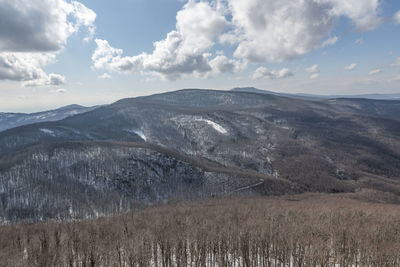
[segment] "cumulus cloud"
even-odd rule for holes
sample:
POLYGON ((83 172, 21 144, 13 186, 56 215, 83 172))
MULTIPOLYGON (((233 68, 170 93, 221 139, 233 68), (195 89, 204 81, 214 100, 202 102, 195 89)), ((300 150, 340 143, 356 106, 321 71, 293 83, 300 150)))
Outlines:
POLYGON ((327 3, 330 7, 329 13, 336 16, 340 17, 341 16, 349 18, 355 25, 359 30, 364 31, 372 30, 376 28, 383 22, 383 18, 379 16, 380 14, 380 0, 362 0, 358 1, 338 0, 315 0, 321 3, 327 3))
POLYGON ((145 69, 161 75, 161 76, 171 80, 174 80, 181 77, 182 74, 194 74, 192 73, 201 74, 211 71, 211 67, 209 66, 207 58, 210 55, 205 51, 212 46, 211 45, 206 47, 207 39, 199 43, 199 47, 192 47, 192 41, 185 41, 188 37, 177 31, 173 31, 168 34, 166 39, 159 41, 154 44, 154 50, 152 54, 147 54, 143 55, 144 60, 143 65, 145 69))
POLYGON ((107 73, 103 73, 103 74, 98 76, 99 79, 111 79, 111 76, 107 73))
POLYGON ((357 64, 353 63, 349 65, 344 67, 345 70, 350 71, 354 70, 356 68, 357 64))
POLYGON ((40 67, 49 63, 53 61, 55 57, 55 54, 35 53, 12 53, 4 52, 0 54, 0 79, 2 80, 25 81, 38 79, 44 76, 44 71, 40 67))
POLYGON ((275 79, 280 79, 289 77, 293 76, 293 74, 289 69, 285 68, 284 68, 280 70, 269 70, 265 67, 260 67, 256 69, 252 76, 253 79, 260 79, 264 78, 275 79))
POLYGON ((4 0, 0 2, 0 80, 4 80, 23 81, 25 86, 33 86, 56 85, 63 84, 66 78, 61 75, 44 73, 43 67, 54 61, 56 55, 64 46, 67 40, 72 34, 77 32, 84 27, 88 30, 88 34, 86 38, 90 39, 95 32, 94 22, 96 18, 96 14, 85 6, 77 1, 68 2, 65 0, 33 0, 29 1, 21 0, 4 0))
POLYGON ((48 75, 46 74, 42 77, 41 78, 29 81, 23 83, 23 86, 29 87, 44 86, 54 86, 63 85, 65 82, 65 77, 61 75, 52 73, 48 75))
POLYGON ((214 72, 215 73, 234 73, 238 72, 242 70, 246 67, 246 64, 241 61, 227 58, 226 56, 222 55, 217 55, 216 57, 209 62, 209 64, 214 72))
POLYGON ((393 18, 395 23, 398 24, 400 24, 400 10, 396 12, 393 18))
POLYGON ((0 4, 0 51, 13 52, 40 52, 57 51, 61 49, 66 42, 70 35, 78 31, 83 26, 87 27, 90 34, 94 34, 95 29, 94 22, 96 18, 96 14, 81 3, 74 1, 70 3, 64 0, 2 0, 0 4))
POLYGON ((48 83, 51 85, 61 85, 65 83, 65 77, 61 75, 57 74, 50 74, 49 76, 48 83))
POLYGON ((92 56, 93 66, 96 69, 104 69, 113 72, 117 72, 124 73, 128 74, 137 72, 143 69, 144 54, 134 57, 122 57, 123 51, 124 50, 111 47, 107 40, 95 39, 97 47, 92 56))
POLYGON ((381 73, 381 69, 375 69, 373 70, 372 70, 367 74, 372 75, 373 75, 381 73))
POLYGON ((332 36, 334 37, 331 37, 326 40, 322 43, 322 47, 328 46, 332 46, 333 45, 338 41, 338 37, 336 36, 332 36))
POLYGON ((306 72, 311 73, 310 78, 311 79, 315 79, 319 77, 320 75, 320 73, 319 66, 316 64, 313 65, 305 69, 306 72))
POLYGON ((41 67, 55 61, 55 54, 49 53, 24 53, 20 52, 14 53, 2 52, 4 53, 0 53, 0 80, 22 81, 24 86, 39 86, 56 85, 60 85, 65 83, 65 77, 61 75, 50 73, 52 74, 46 74, 41 67))
POLYGON ((215 45, 215 39, 228 27, 228 23, 225 17, 215 9, 208 2, 201 2, 189 1, 177 14, 176 30, 169 32, 165 39, 158 41, 154 43, 154 49, 151 54, 145 53, 134 56, 123 56, 123 50, 115 48, 109 45, 108 41, 99 39, 95 40, 97 47, 92 56, 93 66, 96 69, 104 69, 109 71, 128 74, 146 71, 153 73, 167 79, 172 80, 178 79, 183 75, 194 75, 201 76, 210 73, 235 72, 241 69, 244 63, 238 60, 230 59, 223 55, 218 55, 214 58, 210 59, 211 55, 208 51, 215 45))
POLYGON ((83 27, 87 28, 88 34, 83 40, 87 42, 91 40, 95 34, 96 28, 94 23, 96 19, 96 13, 81 3, 76 1, 72 1, 73 8, 72 15, 76 18, 76 22, 74 26, 74 32, 76 32, 83 27))
POLYGON ((310 75, 310 79, 315 79, 319 77, 321 75, 318 73, 314 73, 310 75))
POLYGON ((308 73, 318 73, 320 72, 319 67, 317 64, 315 64, 305 69, 308 73))
MULTIPOLYGON (((188 74, 203 75, 213 70, 209 62, 210 55, 207 51, 214 46, 216 37, 228 27, 228 23, 225 17, 206 2, 200 2, 190 1, 177 13, 176 20, 176 30, 169 33, 165 39, 154 43, 154 51, 150 54, 144 54, 140 55, 144 58, 143 65, 144 69, 160 75, 165 78, 172 80, 179 78, 183 75, 188 74)), ((230 69, 230 64, 236 65, 234 62, 224 61, 220 58, 213 62, 215 66, 219 67, 219 71, 230 69)))
POLYGON ((234 27, 231 31, 222 35, 219 40, 224 43, 237 44, 234 56, 253 62, 280 62, 295 58, 317 48, 335 43, 339 39, 335 36, 327 39, 340 17, 346 17, 353 21, 356 27, 362 31, 375 29, 383 20, 379 17, 379 0, 350 1, 342 0, 309 0, 305 1, 289 0, 276 1, 272 0, 228 0, 234 27))
POLYGON ((390 65, 393 67, 400 67, 400 57, 399 57, 390 65))
POLYGON ((69 92, 66 90, 68 89, 60 88, 58 89, 52 90, 51 89, 50 93, 60 93, 61 94, 69 92))
MULTIPOLYGON (((303 1, 301 2, 289 0, 278 1, 268 0, 252 0, 246 1, 234 0, 230 0, 230 5, 232 13, 232 21, 237 31, 227 33, 232 43, 236 36, 237 47, 234 54, 236 57, 243 58, 252 62, 281 62, 286 60, 295 58, 315 48, 319 47, 328 34, 332 29, 334 25, 334 20, 324 11, 323 6, 312 1, 303 1), (319 20, 319 24, 314 22, 319 20)), ((228 38, 223 35, 222 40, 228 38)))
POLYGON ((358 30, 363 31, 371 30, 379 26, 382 21, 380 14, 380 0, 372 0, 351 1, 343 0, 306 0, 302 1, 294 0, 215 0, 203 1, 189 0, 177 14, 176 19, 176 29, 168 33, 165 39, 155 42, 153 52, 131 56, 123 56, 123 50, 111 47, 106 40, 96 40, 97 48, 92 57, 94 69, 99 69, 121 73, 128 73, 149 72, 170 80, 174 80, 186 75, 203 76, 213 73, 234 72, 239 71, 250 63, 283 62, 304 55, 312 50, 335 44, 338 40, 338 36, 332 36, 332 31, 342 17, 347 18, 358 30), (234 48, 233 59, 218 54, 213 58, 211 53, 217 41, 222 45, 230 44, 234 48))

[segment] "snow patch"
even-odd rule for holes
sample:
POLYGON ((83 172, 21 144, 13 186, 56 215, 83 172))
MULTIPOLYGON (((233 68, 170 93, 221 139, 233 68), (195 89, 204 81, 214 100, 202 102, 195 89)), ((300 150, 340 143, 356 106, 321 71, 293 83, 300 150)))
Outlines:
POLYGON ((147 141, 147 137, 144 135, 143 131, 139 130, 134 130, 133 132, 136 134, 142 139, 146 142, 147 141))
POLYGON ((78 110, 73 110, 69 112, 66 114, 72 115, 76 115, 80 113, 78 110))
POLYGON ((222 134, 227 134, 227 130, 225 128, 218 124, 210 120, 201 118, 195 118, 195 121, 202 121, 207 123, 207 124, 211 126, 217 131, 222 134))
POLYGON ((48 134, 52 136, 56 136, 54 132, 55 131, 49 130, 51 129, 42 128, 38 130, 42 131, 44 133, 48 134))
POLYGON ((47 114, 43 114, 35 116, 35 119, 39 120, 43 120, 47 119, 47 114))
POLYGON ((129 133, 133 133, 137 135, 143 140, 146 142, 147 141, 147 137, 146 137, 141 129, 125 129, 122 131, 125 131, 129 133))

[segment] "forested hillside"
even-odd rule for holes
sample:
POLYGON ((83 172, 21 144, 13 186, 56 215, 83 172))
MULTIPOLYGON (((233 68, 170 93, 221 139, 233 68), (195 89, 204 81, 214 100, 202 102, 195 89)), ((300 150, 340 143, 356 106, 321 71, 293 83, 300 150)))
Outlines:
POLYGON ((392 101, 361 99, 329 99, 309 100, 249 92, 198 90, 183 90, 169 93, 127 99, 58 121, 32 124, 0 132, 0 216, 4 222, 83 218, 126 211, 136 205, 160 203, 176 199, 195 199, 229 195, 276 195, 288 193, 313 192, 339 193, 370 189, 389 194, 387 198, 388 202, 397 202, 400 194, 400 101, 392 101))
POLYGON ((67 223, 46 223, 30 225, 23 224, 0 227, 0 231, 3 237, 0 241, 0 266, 187 266, 236 266, 240 267, 251 266, 400 266, 400 224, 399 220, 400 212, 397 205, 365 203, 342 195, 331 196, 311 194, 306 195, 275 198, 238 198, 193 202, 179 202, 174 204, 138 209, 122 215, 67 223))

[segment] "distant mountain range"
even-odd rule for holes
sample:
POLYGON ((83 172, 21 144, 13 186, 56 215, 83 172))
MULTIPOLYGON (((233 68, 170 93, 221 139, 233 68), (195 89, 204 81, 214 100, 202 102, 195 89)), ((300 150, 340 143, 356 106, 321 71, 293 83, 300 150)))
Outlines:
POLYGON ((349 95, 319 95, 299 93, 297 94, 282 93, 271 91, 259 89, 252 87, 239 87, 231 89, 232 91, 245 92, 259 93, 268 94, 272 94, 277 95, 297 98, 314 99, 321 99, 344 98, 362 98, 366 99, 387 100, 400 100, 400 93, 394 94, 371 94, 349 95))
POLYGON ((67 116, 62 120, 33 123, 0 132, 0 220, 7 222, 26 220, 65 219, 84 218, 121 212, 138 205, 163 202, 175 199, 193 199, 234 195, 274 195, 307 192, 353 192, 366 189, 384 194, 386 202, 400 202, 400 100, 381 100, 354 98, 296 98, 267 93, 251 92, 241 89, 229 91, 201 90, 192 89, 121 100, 109 105, 95 108, 77 115, 67 116))
POLYGON ((69 116, 71 116, 86 112, 95 109, 97 107, 86 107, 78 105, 69 105, 53 110, 46 111, 34 113, 0 113, 0 131, 24 125, 48 121, 55 121, 63 119, 69 116))

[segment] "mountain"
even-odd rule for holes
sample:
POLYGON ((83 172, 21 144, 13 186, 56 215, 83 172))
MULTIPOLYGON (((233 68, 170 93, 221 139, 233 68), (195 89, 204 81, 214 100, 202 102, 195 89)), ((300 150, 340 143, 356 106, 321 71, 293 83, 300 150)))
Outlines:
POLYGON ((123 211, 135 205, 158 203, 176 199, 193 199, 241 194, 250 195, 274 195, 307 192, 356 192, 363 188, 382 192, 390 201, 397 202, 400 192, 400 101, 361 99, 303 99, 248 92, 203 90, 190 89, 143 97, 123 99, 107 106, 102 107, 58 121, 37 123, 6 130, 0 133, 0 217, 7 221, 17 221, 21 219, 36 220, 51 218, 80 218, 123 211))
POLYGON ((83 113, 94 109, 98 107, 86 107, 78 105, 69 105, 53 110, 27 114, 25 113, 0 113, 0 131, 3 131, 7 129, 14 128, 19 126, 41 122, 50 121, 55 121, 63 119, 67 117, 82 113, 83 113))
POLYGON ((259 89, 252 87, 237 87, 232 89, 231 90, 231 91, 240 92, 247 92, 267 94, 271 94, 295 98, 310 99, 322 99, 345 98, 362 98, 366 99, 385 100, 400 100, 400 93, 396 94, 371 94, 349 95, 319 95, 299 93, 290 94, 288 93, 282 93, 266 90, 259 89))

